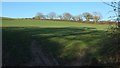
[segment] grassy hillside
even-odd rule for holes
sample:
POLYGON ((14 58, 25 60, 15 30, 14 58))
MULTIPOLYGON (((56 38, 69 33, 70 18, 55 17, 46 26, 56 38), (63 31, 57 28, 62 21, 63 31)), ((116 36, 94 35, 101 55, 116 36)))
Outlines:
POLYGON ((76 28, 81 27, 86 27, 95 28, 99 30, 104 30, 109 27, 107 26, 109 25, 103 24, 89 24, 83 23, 71 22, 59 21, 55 21, 41 20, 3 20, 2 26, 5 27, 36 27, 47 28, 52 27, 53 29, 53 27, 57 28, 66 27, 78 27, 76 28))
POLYGON ((5 20, 14 20, 14 18, 4 17, 0 17, 0 19, 5 20))
POLYGON ((3 64, 10 65, 22 65, 25 63, 29 62, 31 59, 30 45, 33 40, 37 40, 42 47, 46 50, 54 54, 62 63, 69 64, 75 64, 79 59, 81 63, 87 64, 91 63, 91 61, 93 57, 97 57, 96 50, 97 52, 98 43, 105 31, 108 27, 108 25, 93 24, 89 24, 72 22, 51 21, 39 20, 3 20, 2 25, 3 25, 2 29, 3 27, 3 60, 5 60, 3 64), (80 58, 81 57, 83 58, 80 58), (9 63, 10 62, 12 63, 9 63))

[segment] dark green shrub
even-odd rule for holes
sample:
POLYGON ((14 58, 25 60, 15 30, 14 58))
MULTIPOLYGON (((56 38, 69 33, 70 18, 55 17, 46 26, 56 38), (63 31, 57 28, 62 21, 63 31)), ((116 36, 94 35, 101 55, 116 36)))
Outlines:
POLYGON ((118 66, 116 65, 120 64, 120 28, 116 27, 111 27, 103 37, 102 41, 100 43, 98 51, 99 55, 99 62, 105 65, 114 66, 118 66))

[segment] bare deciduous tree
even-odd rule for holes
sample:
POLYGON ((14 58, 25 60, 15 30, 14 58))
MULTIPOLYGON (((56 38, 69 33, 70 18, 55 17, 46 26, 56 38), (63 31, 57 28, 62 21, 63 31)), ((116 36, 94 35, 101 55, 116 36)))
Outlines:
POLYGON ((114 19, 117 23, 118 21, 118 26, 120 29, 120 1, 118 2, 113 2, 109 3, 103 2, 104 3, 107 5, 112 7, 115 14, 115 16, 109 16, 116 19, 114 19))
POLYGON ((35 17, 35 18, 40 19, 44 19, 46 17, 42 14, 44 13, 38 12, 35 17))
POLYGON ((48 15, 48 16, 50 19, 54 19, 56 17, 56 13, 54 12, 50 12, 48 15))
POLYGON ((73 16, 69 13, 64 13, 63 16, 64 20, 70 20, 72 17, 73 16))
POLYGON ((83 16, 86 20, 87 22, 91 21, 89 20, 94 18, 93 17, 91 13, 87 12, 86 12, 82 14, 84 15, 83 16))
POLYGON ((80 15, 76 16, 74 16, 74 20, 77 21, 82 21, 82 16, 80 15))
POLYGON ((99 12, 93 12, 93 19, 96 24, 102 17, 101 13, 99 12))

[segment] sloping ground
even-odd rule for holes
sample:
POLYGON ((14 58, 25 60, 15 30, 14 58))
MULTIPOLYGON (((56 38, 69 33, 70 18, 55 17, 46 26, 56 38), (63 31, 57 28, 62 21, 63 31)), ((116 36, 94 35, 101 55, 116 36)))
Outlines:
POLYGON ((86 58, 89 58, 90 54, 91 56, 90 49, 91 48, 86 48, 83 54, 81 55, 76 59, 71 62, 67 63, 64 63, 66 62, 61 60, 60 63, 55 56, 50 52, 43 48, 41 46, 36 40, 33 40, 31 43, 31 50, 32 56, 32 60, 26 64, 24 65, 27 66, 56 66, 57 64, 57 66, 61 65, 66 66, 79 66, 86 65, 88 64, 84 63, 86 58))
POLYGON ((4 28, 3 29, 3 63, 6 67, 7 65, 14 66, 24 66, 22 65, 29 66, 37 66, 46 65, 50 66, 55 65, 65 65, 70 66, 68 65, 75 66, 86 65, 90 64, 87 62, 90 61, 89 58, 91 59, 91 54, 92 52, 95 56, 94 52, 96 48, 97 45, 96 44, 99 40, 101 38, 101 34, 105 32, 103 31, 97 31, 96 29, 94 30, 90 28, 85 27, 83 28, 34 28, 20 27, 22 28, 14 27, 8 27, 4 28), (83 64, 84 63, 86 64, 83 64))
POLYGON ((27 64, 25 65, 28 66, 44 66, 49 65, 47 66, 59 65, 58 61, 56 59, 52 54, 52 53, 45 51, 47 52, 43 51, 43 48, 36 42, 38 41, 33 40, 31 44, 32 60, 33 61, 31 61, 27 64))
POLYGON ((32 60, 26 64, 24 65, 27 66, 57 66, 55 65, 59 66, 57 65, 71 66, 80 66, 85 65, 83 63, 85 59, 86 58, 90 55, 90 51, 89 53, 90 49, 88 48, 86 48, 85 53, 80 56, 78 57, 80 58, 76 58, 78 59, 71 61, 73 62, 62 64, 60 64, 65 62, 63 61, 59 62, 55 56, 53 56, 53 54, 45 49, 41 47, 41 45, 35 40, 34 39, 31 43, 31 50, 32 56, 32 60))
POLYGON ((103 38, 102 34, 104 34, 107 27, 107 25, 102 25, 77 23, 62 22, 46 21, 42 21, 20 20, 5 20, 7 21, 3 21, 3 26, 7 26, 2 28, 3 32, 2 33, 3 35, 2 39, 3 45, 2 43, 3 55, 3 65, 6 66, 21 66, 25 65, 28 66, 32 66, 51 65, 49 66, 56 65, 65 65, 69 66, 69 65, 73 66, 86 65, 90 65, 91 63, 94 65, 98 64, 97 63, 96 58, 99 58, 99 56, 100 55, 96 54, 97 48, 101 45, 97 44, 101 38, 103 38), (44 28, 39 28, 37 27, 42 27, 45 26, 44 28), (59 28, 57 27, 60 26, 59 28), (52 28, 47 28, 50 27, 52 28), (15 27, 16 26, 18 27, 15 27))

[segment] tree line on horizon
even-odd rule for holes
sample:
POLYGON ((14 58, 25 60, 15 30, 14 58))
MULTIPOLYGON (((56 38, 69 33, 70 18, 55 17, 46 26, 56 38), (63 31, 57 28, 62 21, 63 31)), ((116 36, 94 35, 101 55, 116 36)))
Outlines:
POLYGON ((39 19, 44 19, 57 20, 64 20, 77 21, 81 21, 85 20, 87 22, 93 21, 95 23, 99 22, 102 17, 101 13, 99 12, 95 12, 91 13, 89 12, 85 12, 79 15, 77 15, 75 16, 68 12, 63 13, 62 15, 58 15, 54 12, 50 12, 49 14, 45 15, 43 13, 39 12, 32 18, 34 19, 41 20, 39 19))

